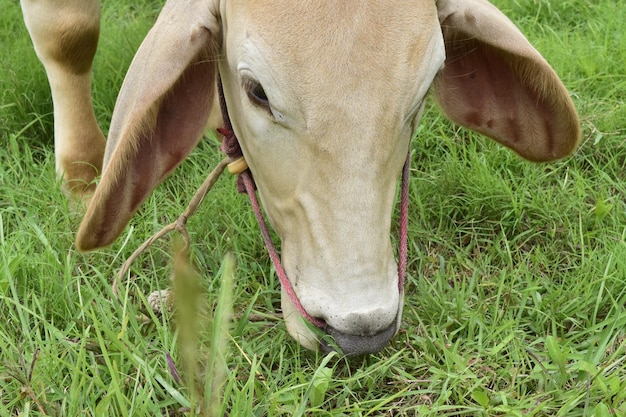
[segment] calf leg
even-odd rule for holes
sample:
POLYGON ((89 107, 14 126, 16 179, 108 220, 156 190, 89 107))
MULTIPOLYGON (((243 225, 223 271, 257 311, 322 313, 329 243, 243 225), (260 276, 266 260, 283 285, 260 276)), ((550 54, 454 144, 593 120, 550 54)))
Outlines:
POLYGON ((97 123, 93 108, 91 94, 91 75, 92 63, 97 47, 100 25, 100 6, 98 0, 20 0, 25 21, 37 54, 45 68, 50 85, 54 109, 54 144, 57 176, 63 179, 63 190, 71 196, 78 197, 92 193, 95 187, 94 180, 101 170, 106 140, 97 123))

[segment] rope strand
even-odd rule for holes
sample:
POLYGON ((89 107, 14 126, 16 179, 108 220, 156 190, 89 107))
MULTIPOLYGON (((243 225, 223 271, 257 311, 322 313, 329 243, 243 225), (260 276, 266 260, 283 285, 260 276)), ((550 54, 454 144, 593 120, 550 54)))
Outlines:
POLYGON ((326 327, 326 322, 310 315, 302 305, 289 280, 275 248, 261 210, 260 205, 256 196, 255 188, 253 180, 248 170, 239 174, 242 179, 251 202, 252 207, 258 222, 268 253, 273 264, 282 287, 302 317, 317 327, 323 329, 326 327))

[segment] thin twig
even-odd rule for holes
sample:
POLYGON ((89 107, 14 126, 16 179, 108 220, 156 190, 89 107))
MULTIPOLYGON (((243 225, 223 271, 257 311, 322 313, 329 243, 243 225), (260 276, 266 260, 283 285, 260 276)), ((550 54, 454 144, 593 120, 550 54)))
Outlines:
POLYGON ((115 297, 118 298, 118 287, 124 277, 137 257, 153 244, 153 243, 174 230, 182 234, 184 242, 184 249, 188 248, 190 243, 189 235, 186 226, 187 220, 194 215, 200 205, 206 196, 226 167, 233 160, 227 156, 216 166, 193 196, 185 211, 178 217, 176 221, 164 227, 144 242, 127 260, 123 265, 112 285, 112 291, 115 297))
POLYGON ((29 371, 28 376, 28 381, 29 385, 31 383, 35 365, 35 363, 38 358, 38 356, 40 348, 39 346, 36 346, 35 352, 33 354, 32 360, 31 362, 29 371))

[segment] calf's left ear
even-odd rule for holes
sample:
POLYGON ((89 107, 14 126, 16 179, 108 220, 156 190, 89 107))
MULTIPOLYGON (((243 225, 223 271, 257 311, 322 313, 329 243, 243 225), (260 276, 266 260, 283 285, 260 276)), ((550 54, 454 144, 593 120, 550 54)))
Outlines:
POLYGON ((433 85, 435 96, 443 111, 452 121, 493 138, 525 158, 534 161, 548 161, 565 157, 575 149, 580 139, 580 124, 577 113, 566 89, 552 68, 507 17, 485 0, 437 0, 437 7, 446 49, 446 59, 444 67, 435 79, 433 85))
POLYGON ((157 20, 140 47, 128 71, 115 106, 105 152, 103 173, 77 234, 76 243, 79 250, 90 250, 110 244, 121 232, 140 205, 153 189, 188 155, 202 136, 216 93, 217 60, 218 42, 216 35, 220 30, 217 20, 206 1, 196 0, 168 0, 157 20))

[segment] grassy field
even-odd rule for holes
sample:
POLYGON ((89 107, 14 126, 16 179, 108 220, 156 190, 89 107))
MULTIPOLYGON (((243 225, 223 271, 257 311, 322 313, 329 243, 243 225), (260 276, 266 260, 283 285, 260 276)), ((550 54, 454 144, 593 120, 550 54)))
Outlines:
MULTIPOLYGON (((202 307, 175 320, 171 313, 143 321, 138 316, 147 310, 146 294, 168 286, 172 259, 169 239, 141 257, 133 268, 133 281, 124 284, 120 301, 114 300, 109 283, 124 261, 143 240, 177 217, 211 168, 222 158, 213 139, 207 138, 177 172, 152 195, 114 246, 86 255, 75 252, 73 238, 80 218, 61 194, 54 177, 52 107, 44 71, 33 53, 16 0, 0 0, 0 286, 0 416, 181 416, 201 408, 212 415, 253 416, 621 416, 626 415, 626 59, 626 7, 613 0, 501 0, 493 1, 515 21, 556 69, 571 92, 582 119, 583 143, 570 159, 542 166, 524 161, 489 140, 449 124, 434 107, 429 107, 415 141, 411 187, 410 260, 402 329, 389 346, 377 355, 350 361, 333 354, 326 356, 301 349, 288 335, 278 316, 280 289, 247 201, 235 192, 233 178, 222 178, 188 226, 194 243, 192 257, 200 275, 180 273, 201 288, 202 307), (224 318, 232 308, 234 319, 224 318)), ((104 1, 102 37, 95 67, 94 99, 98 116, 105 131, 126 66, 160 8, 145 1, 104 1)))

